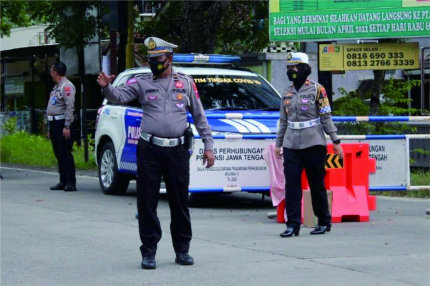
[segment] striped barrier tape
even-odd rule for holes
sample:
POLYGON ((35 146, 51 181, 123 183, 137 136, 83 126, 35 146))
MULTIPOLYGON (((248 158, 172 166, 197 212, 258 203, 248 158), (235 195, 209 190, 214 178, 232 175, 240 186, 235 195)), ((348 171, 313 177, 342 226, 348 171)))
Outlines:
MULTIPOLYGON (((402 134, 398 135, 338 135, 339 139, 344 140, 388 140, 411 139, 430 139, 430 134, 402 134)), ((241 140, 246 139, 251 140, 272 139, 276 139, 277 134, 214 134, 213 139, 237 140, 241 140)), ((201 138, 199 135, 195 135, 196 140, 201 138)), ((326 138, 329 139, 328 135, 326 138)))
MULTIPOLYGON (((430 122, 430 116, 333 116, 332 119, 335 122, 430 122)), ((207 119, 275 119, 279 119, 279 114, 277 113, 258 114, 246 113, 224 113, 220 114, 206 114, 207 119)), ((189 118, 192 118, 191 114, 187 114, 189 118)))

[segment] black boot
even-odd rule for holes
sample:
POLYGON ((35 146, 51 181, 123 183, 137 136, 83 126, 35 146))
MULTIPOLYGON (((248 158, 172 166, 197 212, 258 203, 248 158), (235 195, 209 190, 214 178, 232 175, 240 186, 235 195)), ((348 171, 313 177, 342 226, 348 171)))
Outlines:
POLYGON ((50 187, 51 190, 64 190, 66 186, 66 183, 63 183, 61 182, 55 185, 50 187))
POLYGON ((192 257, 187 253, 177 253, 176 256, 175 263, 177 263, 181 265, 193 265, 194 263, 194 261, 192 257))
POLYGON ((144 269, 156 269, 156 265, 155 256, 146 256, 148 257, 143 257, 141 264, 141 268, 144 269))
POLYGON ((74 184, 67 184, 64 189, 64 191, 68 192, 73 191, 77 191, 76 185, 74 184))
POLYGON ((284 232, 279 235, 282 237, 289 237, 293 236, 294 233, 295 236, 299 236, 300 227, 292 228, 294 227, 287 227, 287 228, 284 232))
POLYGON ((325 226, 317 225, 315 229, 309 233, 312 235, 326 234, 324 233, 326 232, 330 232, 331 230, 331 228, 332 224, 330 223, 329 225, 325 226))

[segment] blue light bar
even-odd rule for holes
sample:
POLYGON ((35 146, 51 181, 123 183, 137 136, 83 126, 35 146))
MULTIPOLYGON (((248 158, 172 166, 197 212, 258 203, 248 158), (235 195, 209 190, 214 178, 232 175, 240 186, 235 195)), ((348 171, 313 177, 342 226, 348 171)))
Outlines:
POLYGON ((238 56, 226 55, 214 55, 192 54, 174 54, 173 57, 173 62, 175 63, 198 64, 231 64, 239 61, 242 59, 238 56))

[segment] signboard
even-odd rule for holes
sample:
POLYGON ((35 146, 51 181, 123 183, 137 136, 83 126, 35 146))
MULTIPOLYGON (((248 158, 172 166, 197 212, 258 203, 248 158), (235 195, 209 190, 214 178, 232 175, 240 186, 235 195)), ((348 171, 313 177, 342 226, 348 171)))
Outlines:
POLYGON ((319 45, 319 70, 323 71, 342 70, 383 70, 406 69, 419 69, 419 47, 418 43, 391 43, 387 44, 361 44, 339 45, 319 45))
POLYGON ((190 189, 197 188, 229 188, 252 187, 259 187, 268 188, 270 184, 268 168, 263 157, 263 151, 266 147, 274 142, 274 140, 215 140, 214 151, 216 162, 214 166, 208 169, 203 166, 202 162, 204 147, 201 140, 196 140, 196 144, 194 152, 190 160, 190 172, 191 176, 190 185, 190 189))
POLYGON ((330 0, 271 0, 269 21, 270 41, 321 41, 347 39, 368 39, 418 37, 428 37, 430 32, 430 0, 350 0, 346 1, 330 0))
MULTIPOLYGON (((274 140, 237 140, 233 141, 223 140, 215 140, 214 151, 216 158, 215 165, 208 169, 202 165, 203 149, 203 144, 201 140, 196 140, 196 147, 190 161, 190 172, 191 176, 190 185, 191 189, 258 187, 267 188, 270 186, 269 173, 266 163, 263 158, 263 149, 274 142, 274 140)), ((407 160, 406 139, 400 140, 342 140, 342 144, 363 142, 369 144, 370 157, 376 159, 376 173, 370 174, 369 181, 370 186, 374 187, 389 186, 406 186, 407 182, 407 160)))
POLYGON ((20 78, 17 78, 13 79, 5 79, 5 96, 9 98, 22 97, 24 96, 24 86, 25 84, 24 79, 20 78))
POLYGON ((408 165, 406 164, 408 159, 406 147, 406 139, 397 139, 395 140, 342 140, 342 144, 347 143, 358 143, 360 142, 369 144, 369 158, 376 158, 376 173, 370 174, 369 181, 369 185, 373 187, 390 186, 407 186, 407 179, 406 175, 409 170, 407 170, 408 165))

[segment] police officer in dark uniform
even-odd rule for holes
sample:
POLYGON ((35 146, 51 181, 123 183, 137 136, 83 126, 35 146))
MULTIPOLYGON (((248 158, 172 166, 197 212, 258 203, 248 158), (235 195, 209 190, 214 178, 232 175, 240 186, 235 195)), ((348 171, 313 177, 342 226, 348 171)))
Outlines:
POLYGON ((55 156, 58 162, 58 167, 60 178, 60 182, 56 185, 51 187, 50 190, 76 191, 76 182, 74 158, 72 153, 73 141, 73 135, 75 130, 74 121, 75 86, 66 78, 66 65, 62 62, 56 62, 51 68, 51 75, 53 80, 56 84, 51 93, 47 108, 48 128, 48 136, 51 140, 55 156))
POLYGON ((196 85, 191 77, 172 69, 173 51, 177 46, 155 37, 145 39, 144 43, 148 48, 148 55, 151 73, 143 74, 130 79, 125 85, 118 88, 111 87, 110 83, 114 76, 108 76, 102 72, 98 78, 98 83, 103 89, 104 97, 113 102, 127 102, 137 98, 142 105, 143 113, 141 125, 141 135, 137 148, 137 195, 139 230, 142 245, 140 249, 143 257, 141 265, 144 269, 156 269, 155 255, 157 248, 157 244, 161 238, 161 229, 156 210, 158 202, 161 179, 165 182, 171 214, 171 223, 170 228, 176 257, 175 262, 182 265, 193 265, 195 260, 188 254, 192 232, 188 205, 189 165, 190 152, 184 147, 187 124, 187 110, 192 114, 195 124, 204 144, 204 153, 203 164, 208 168, 214 164, 213 139, 196 85))
POLYGON ((324 183, 326 157, 327 151, 325 133, 329 135, 334 145, 334 150, 342 159, 343 153, 337 134, 337 129, 332 122, 331 109, 324 87, 317 83, 307 79, 311 72, 308 56, 304 53, 289 53, 287 57, 287 73, 289 80, 294 83, 284 90, 280 111, 280 122, 275 148, 278 157, 283 153, 284 161, 284 171, 286 182, 285 192, 287 219, 287 229, 281 233, 281 237, 299 236, 301 221, 301 203, 302 197, 301 174, 304 168, 309 182, 312 200, 313 210, 318 219, 318 224, 311 234, 323 234, 331 230, 331 216, 329 212, 327 195, 324 183))

